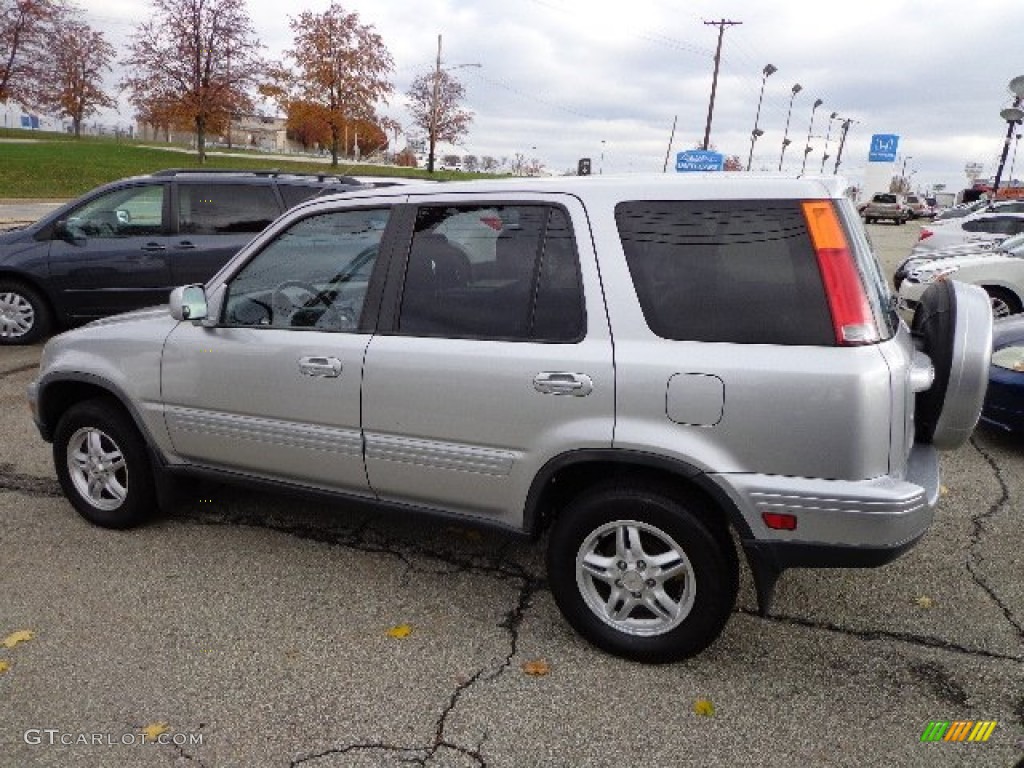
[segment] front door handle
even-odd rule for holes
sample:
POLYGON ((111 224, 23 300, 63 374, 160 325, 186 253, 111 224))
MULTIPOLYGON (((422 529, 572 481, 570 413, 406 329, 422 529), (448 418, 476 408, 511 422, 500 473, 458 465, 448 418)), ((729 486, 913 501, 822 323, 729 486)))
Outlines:
POLYGON ((589 395, 593 390, 593 383, 590 377, 584 374, 567 372, 541 372, 533 379, 533 386, 535 390, 543 394, 562 395, 568 395, 582 397, 589 395))
POLYGON ((342 362, 337 358, 333 357, 311 356, 307 356, 299 359, 298 365, 301 373, 308 376, 332 378, 338 377, 342 371, 342 362))
POLYGON ((150 242, 142 246, 141 250, 145 252, 158 252, 166 250, 166 246, 162 244, 158 243, 150 242))

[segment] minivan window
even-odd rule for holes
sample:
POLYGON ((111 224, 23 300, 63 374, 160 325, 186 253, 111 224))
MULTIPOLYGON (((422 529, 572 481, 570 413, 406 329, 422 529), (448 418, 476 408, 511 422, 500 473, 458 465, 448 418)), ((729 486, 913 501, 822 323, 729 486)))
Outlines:
POLYGON ((180 233, 205 235, 235 233, 258 233, 271 223, 281 212, 273 189, 268 185, 202 183, 204 184, 179 184, 178 189, 178 223, 180 233))

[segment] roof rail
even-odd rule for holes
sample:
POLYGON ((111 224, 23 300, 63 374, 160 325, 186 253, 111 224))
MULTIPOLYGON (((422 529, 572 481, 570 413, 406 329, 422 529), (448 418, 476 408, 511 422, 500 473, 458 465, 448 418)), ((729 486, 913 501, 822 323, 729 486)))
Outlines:
POLYGON ((158 177, 169 177, 181 174, 249 174, 259 176, 273 176, 281 172, 277 169, 243 169, 221 168, 169 168, 154 172, 150 175, 158 177))

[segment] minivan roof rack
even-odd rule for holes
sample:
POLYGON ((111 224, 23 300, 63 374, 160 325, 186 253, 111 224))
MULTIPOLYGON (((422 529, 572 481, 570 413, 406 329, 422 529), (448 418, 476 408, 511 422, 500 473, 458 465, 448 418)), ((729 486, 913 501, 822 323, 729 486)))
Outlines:
POLYGON ((335 179, 338 183, 365 186, 363 182, 353 177, 335 173, 316 173, 284 170, 272 168, 268 169, 199 168, 168 168, 151 173, 155 177, 171 177, 181 174, 230 174, 259 176, 271 178, 291 177, 298 178, 314 178, 322 182, 335 179))

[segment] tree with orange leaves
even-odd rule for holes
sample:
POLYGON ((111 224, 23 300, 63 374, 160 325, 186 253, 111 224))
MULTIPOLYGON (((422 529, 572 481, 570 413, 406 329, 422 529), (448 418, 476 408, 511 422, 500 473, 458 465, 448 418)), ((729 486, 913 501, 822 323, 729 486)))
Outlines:
POLYGON ((115 50, 102 34, 83 22, 69 17, 62 22, 55 33, 52 51, 38 81, 34 105, 71 119, 75 136, 79 138, 83 120, 103 107, 116 108, 116 102, 103 88, 103 77, 115 55, 115 50))
POLYGON ((42 68, 52 52, 50 37, 64 9, 61 3, 56 0, 0 0, 0 104, 12 101, 26 106, 36 104, 37 90, 42 74, 42 68))
POLYGON ((358 126, 380 126, 376 106, 394 90, 389 78, 394 67, 393 60, 382 39, 371 25, 362 25, 357 13, 349 13, 333 2, 323 14, 306 11, 289 19, 295 46, 285 54, 291 64, 279 64, 272 70, 271 83, 261 90, 265 94, 275 98, 285 112, 291 115, 291 105, 302 104, 307 113, 314 105, 319 119, 327 124, 333 167, 338 165, 339 151, 353 145, 358 131, 361 149, 364 135, 358 126))
POLYGON ((157 115, 168 125, 188 124, 195 133, 199 162, 206 160, 205 142, 208 134, 225 126, 234 113, 253 109, 249 91, 255 86, 265 66, 260 56, 260 46, 243 0, 153 0, 154 16, 137 27, 129 42, 129 54, 122 62, 129 72, 121 82, 140 115, 157 115))

